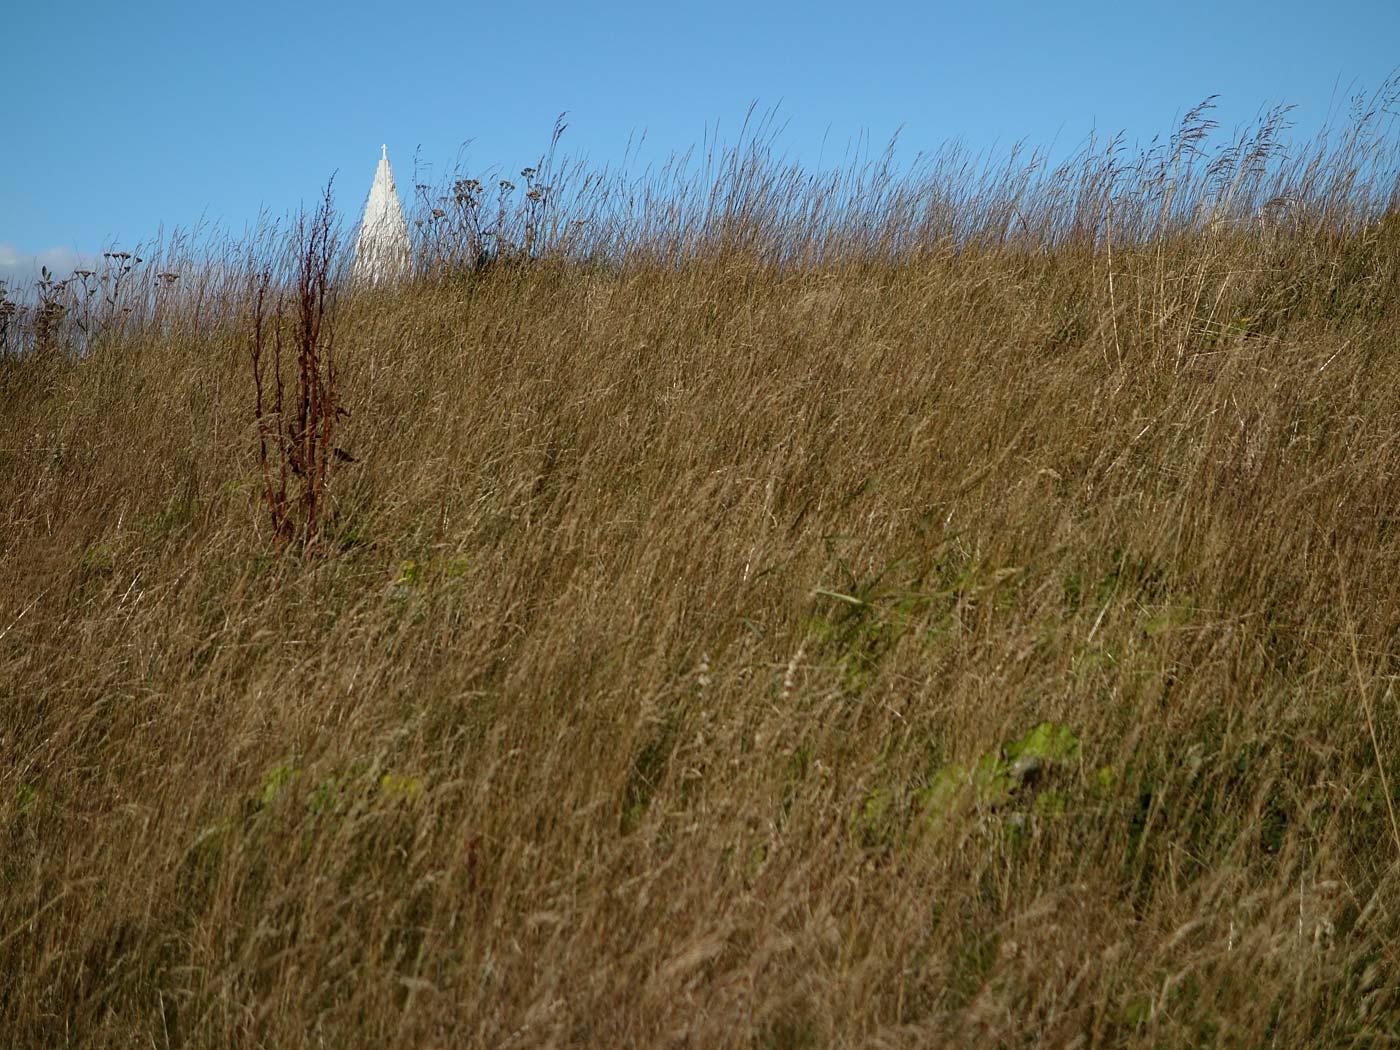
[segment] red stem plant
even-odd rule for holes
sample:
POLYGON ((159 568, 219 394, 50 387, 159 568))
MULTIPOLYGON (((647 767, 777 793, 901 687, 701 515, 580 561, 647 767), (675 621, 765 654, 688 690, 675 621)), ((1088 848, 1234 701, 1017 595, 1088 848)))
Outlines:
POLYGON ((330 185, 312 217, 299 220, 292 244, 294 272, 288 286, 278 291, 269 318, 268 297, 274 278, 266 268, 253 277, 252 329, 249 346, 255 393, 254 417, 257 425, 263 493, 273 527, 274 543, 280 551, 295 545, 308 552, 316 547, 327 511, 336 417, 346 412, 338 405, 334 336, 335 290, 330 278, 337 245, 330 185), (288 407, 282 369, 283 343, 289 329, 296 351, 294 392, 288 407), (272 354, 269 395, 265 359, 269 342, 272 354))

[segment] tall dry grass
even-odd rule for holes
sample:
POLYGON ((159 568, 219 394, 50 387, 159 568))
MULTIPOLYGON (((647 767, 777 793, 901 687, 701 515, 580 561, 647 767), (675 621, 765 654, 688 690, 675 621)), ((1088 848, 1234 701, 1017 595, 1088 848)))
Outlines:
POLYGON ((332 318, 347 461, 333 466, 320 548, 280 550, 263 494, 249 357, 250 275, 284 251, 273 236, 207 256, 156 254, 103 327, 57 335, 0 363, 0 1031, 12 1047, 887 1046, 1386 1046, 1400 1039, 1400 725, 1397 721, 1400 243, 1393 133, 1365 110, 1343 135, 1289 155, 1274 121, 1212 152, 1203 110, 1161 151, 1126 161, 1116 144, 1054 170, 1030 160, 980 170, 950 151, 911 171, 879 159, 827 177, 784 165, 767 139, 640 178, 536 172, 541 197, 470 217, 451 186, 419 211, 420 274, 399 288, 343 289, 332 318))

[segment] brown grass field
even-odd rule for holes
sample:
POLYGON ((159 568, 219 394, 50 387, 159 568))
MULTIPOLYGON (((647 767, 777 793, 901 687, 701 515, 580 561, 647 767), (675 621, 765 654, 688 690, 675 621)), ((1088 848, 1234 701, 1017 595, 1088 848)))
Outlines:
POLYGON ((912 173, 871 161, 824 180, 755 145, 629 183, 575 173, 571 196, 536 172, 537 197, 462 187, 422 219, 418 276, 390 289, 333 285, 315 359, 341 407, 317 521, 280 541, 272 525, 254 414, 250 274, 268 269, 289 394, 295 387, 298 257, 279 234, 208 259, 112 260, 98 296, 72 281, 5 319, 26 343, 0 362, 0 1046, 20 1048, 877 1047, 1382 1047, 1400 1044, 1400 220, 1395 136, 1369 111, 1333 139, 1285 157, 1274 124, 1208 151, 1202 111, 1161 152, 1132 158, 1100 149, 1052 171, 1030 159, 974 172, 951 151, 912 173))

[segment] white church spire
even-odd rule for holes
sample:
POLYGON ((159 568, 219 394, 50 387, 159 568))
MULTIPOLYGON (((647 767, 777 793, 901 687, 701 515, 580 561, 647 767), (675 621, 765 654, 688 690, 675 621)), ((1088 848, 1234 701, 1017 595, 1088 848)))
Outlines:
POLYGON ((387 145, 383 145, 381 157, 367 201, 357 244, 353 273, 357 280, 376 282, 396 279, 407 273, 410 249, 409 235, 387 155, 387 145))

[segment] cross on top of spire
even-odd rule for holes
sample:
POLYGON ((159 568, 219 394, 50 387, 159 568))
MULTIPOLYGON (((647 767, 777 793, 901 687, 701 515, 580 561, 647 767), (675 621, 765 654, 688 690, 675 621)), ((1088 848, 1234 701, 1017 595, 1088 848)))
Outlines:
POLYGON ((387 159, 387 145, 385 144, 381 146, 382 152, 382 159, 387 159))

